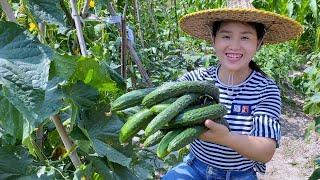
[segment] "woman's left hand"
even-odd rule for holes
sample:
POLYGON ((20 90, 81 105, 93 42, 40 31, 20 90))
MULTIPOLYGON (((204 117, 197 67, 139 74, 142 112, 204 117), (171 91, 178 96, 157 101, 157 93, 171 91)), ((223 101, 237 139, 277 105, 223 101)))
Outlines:
POLYGON ((209 129, 201 135, 199 139, 210 142, 226 146, 228 143, 229 138, 231 135, 231 134, 227 127, 218 123, 215 122, 209 119, 207 119, 204 123, 204 125, 209 129))

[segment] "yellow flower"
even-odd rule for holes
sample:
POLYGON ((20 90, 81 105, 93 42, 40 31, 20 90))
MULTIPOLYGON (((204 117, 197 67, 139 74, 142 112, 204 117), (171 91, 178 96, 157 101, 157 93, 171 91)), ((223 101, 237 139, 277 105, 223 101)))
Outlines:
POLYGON ((35 24, 31 22, 30 24, 29 22, 29 31, 34 31, 36 29, 36 25, 35 24))
POLYGON ((94 0, 90 0, 89 6, 92 8, 95 7, 95 3, 94 0))

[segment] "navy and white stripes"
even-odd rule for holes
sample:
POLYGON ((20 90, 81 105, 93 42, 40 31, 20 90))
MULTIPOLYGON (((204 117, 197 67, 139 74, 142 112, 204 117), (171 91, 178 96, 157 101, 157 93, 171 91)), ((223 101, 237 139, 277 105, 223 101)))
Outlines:
MULTIPOLYGON (((181 81, 190 81, 213 80, 220 91, 220 103, 226 106, 228 110, 228 114, 223 117, 228 121, 231 131, 236 133, 269 138, 274 139, 277 143, 278 147, 281 135, 279 118, 281 111, 281 105, 280 92, 276 84, 271 80, 260 73, 255 71, 253 71, 247 79, 241 84, 234 86, 227 86, 221 83, 217 75, 218 67, 211 67, 207 69, 203 68, 187 73, 178 80, 181 81)), ((220 145, 203 141, 196 139, 191 145, 191 150, 196 157, 201 161, 218 168, 232 170, 247 170, 253 167, 257 171, 264 174, 266 169, 265 164, 247 159, 235 151, 227 147, 220 145)))

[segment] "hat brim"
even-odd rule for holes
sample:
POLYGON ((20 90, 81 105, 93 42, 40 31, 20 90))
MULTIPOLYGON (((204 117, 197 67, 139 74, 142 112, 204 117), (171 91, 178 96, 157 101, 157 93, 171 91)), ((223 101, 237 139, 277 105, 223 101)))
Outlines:
POLYGON ((212 28, 213 22, 218 21, 230 21, 253 22, 258 22, 264 24, 267 30, 264 39, 264 43, 272 44, 284 42, 297 37, 301 35, 303 31, 302 26, 297 22, 287 17, 274 13, 267 11, 255 9, 231 8, 222 8, 220 9, 215 9, 205 10, 193 13, 186 15, 180 19, 179 24, 183 31, 193 36, 207 41, 211 41, 211 33, 209 28, 212 28))

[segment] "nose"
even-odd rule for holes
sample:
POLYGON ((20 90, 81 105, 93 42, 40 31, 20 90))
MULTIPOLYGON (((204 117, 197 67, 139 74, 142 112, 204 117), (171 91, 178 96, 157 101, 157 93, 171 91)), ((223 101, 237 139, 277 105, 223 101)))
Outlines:
POLYGON ((241 46, 240 44, 240 40, 239 40, 235 38, 234 39, 233 38, 231 42, 230 40, 229 49, 232 50, 239 50, 241 46))

